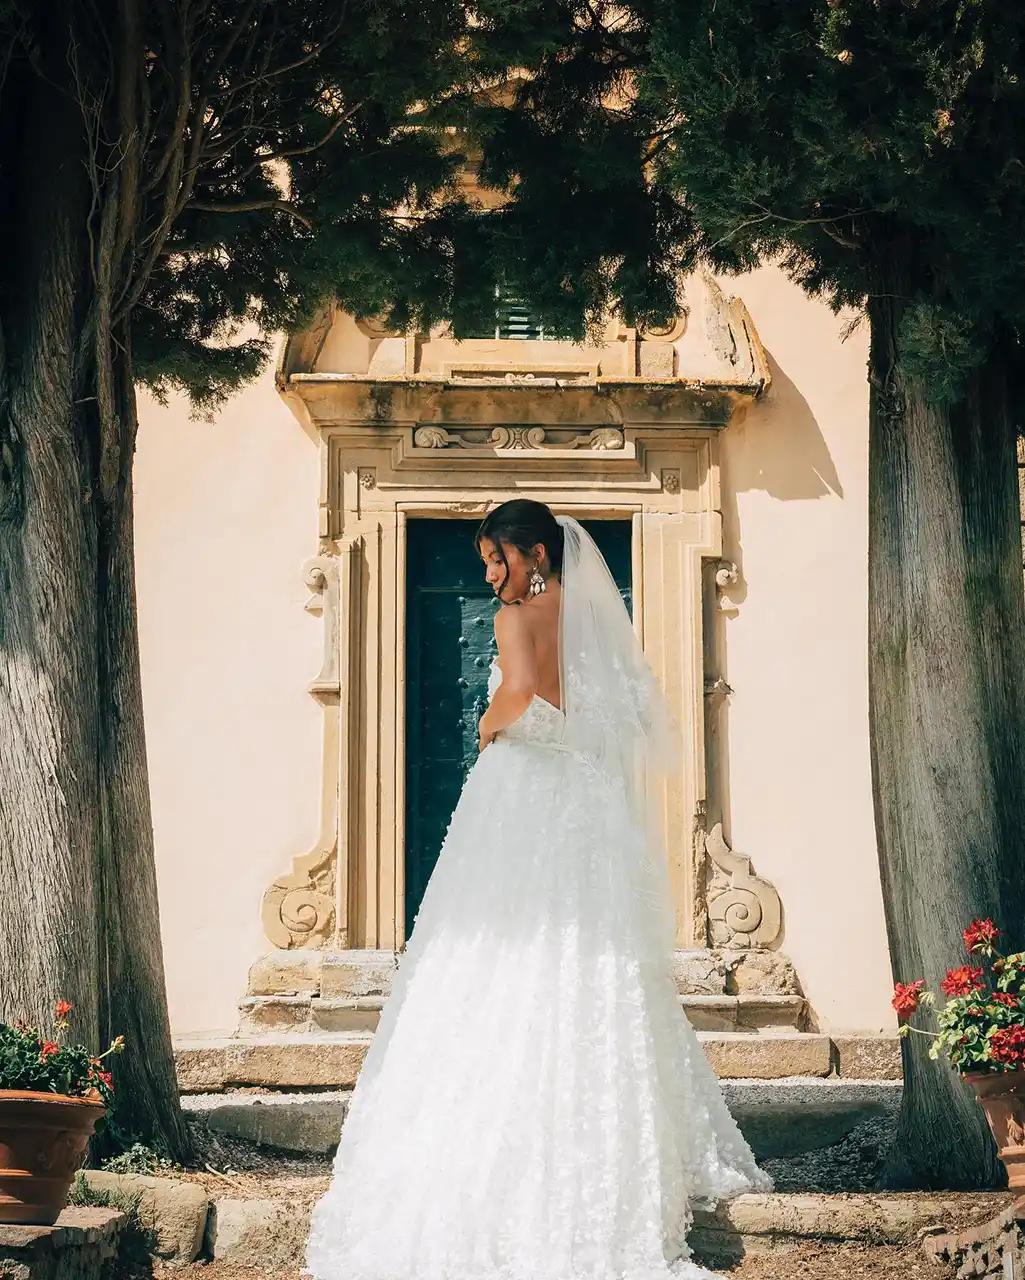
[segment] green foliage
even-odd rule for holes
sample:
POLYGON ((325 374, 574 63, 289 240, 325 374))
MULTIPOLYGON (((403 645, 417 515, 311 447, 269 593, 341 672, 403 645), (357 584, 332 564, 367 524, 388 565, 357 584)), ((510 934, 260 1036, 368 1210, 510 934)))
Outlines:
POLYGON ((159 1244, 156 1231, 143 1223, 139 1211, 141 1197, 137 1194, 118 1191, 102 1191, 91 1189, 84 1175, 80 1172, 76 1176, 69 1194, 68 1204, 75 1206, 108 1208, 124 1215, 125 1220, 117 1237, 117 1253, 110 1266, 107 1280, 140 1280, 153 1274, 152 1258, 159 1244))
POLYGON ((971 327, 949 309, 924 298, 917 298, 907 306, 901 319, 898 337, 902 349, 904 370, 911 377, 930 387, 932 401, 943 406, 959 400, 966 375, 985 360, 989 326, 980 321, 971 327))
MULTIPOLYGON (((673 302, 680 270, 701 261, 718 270, 743 271, 763 261, 778 261, 800 285, 840 308, 882 296, 894 301, 906 371, 940 401, 954 399, 996 332, 1016 335, 1023 321, 1021 246, 1025 237, 1025 167, 1019 154, 1025 90, 1025 9, 993 0, 879 4, 874 0, 639 0, 627 4, 494 2, 481 5, 480 60, 496 64, 515 47, 532 79, 520 87, 513 104, 477 113, 473 124, 485 156, 483 172, 514 191, 516 210, 502 216, 523 226, 549 206, 554 228, 540 253, 550 282, 558 282, 578 303, 618 301, 628 316, 657 319, 673 302)), ((520 288, 551 307, 552 284, 533 295, 529 270, 520 288)))
POLYGON ((1001 934, 990 919, 972 921, 963 935, 968 954, 981 960, 980 964, 968 963, 948 971, 940 986, 948 1001, 934 1016, 939 1031, 934 1033, 913 1027, 909 1020, 922 1006, 933 1007, 936 1003, 934 994, 924 990, 924 980, 896 985, 893 1005, 901 1021, 900 1034, 905 1037, 914 1034, 930 1037, 929 1056, 934 1060, 944 1055, 958 1071, 1000 1074, 1025 1069, 1025 952, 1001 956, 995 945, 1001 934))
MULTIPOLYGON (((76 31, 76 67, 97 101, 94 157, 102 208, 118 168, 120 139, 130 135, 111 95, 125 65, 147 89, 137 122, 141 193, 126 215, 130 270, 113 301, 126 304, 135 372, 161 396, 183 388, 205 412, 253 376, 268 358, 267 333, 298 324, 330 297, 359 314, 388 313, 398 327, 452 319, 458 332, 487 327, 497 286, 530 303, 547 330, 582 337, 612 307, 633 323, 663 322, 681 307, 680 278, 698 263, 730 272, 777 260, 802 287, 839 307, 892 298, 908 372, 941 400, 952 400, 995 332, 1016 334, 1022 320, 1020 245, 1025 242, 1025 164, 1020 157, 1025 9, 996 0, 879 3, 868 0, 481 0, 470 9, 458 0, 355 0, 343 6, 324 0, 226 0, 194 20, 188 7, 138 5, 138 38, 116 46, 76 31), (496 198, 478 204, 457 181, 467 160, 496 198)), ((34 32, 28 31, 11 68, 31 66, 34 32)))
POLYGON ((121 1174, 138 1174, 145 1175, 166 1174, 178 1167, 169 1156, 142 1142, 134 1141, 119 1153, 102 1161, 101 1168, 105 1171, 121 1174))
MULTIPOLYGON (((380 311, 397 296, 405 306, 434 315, 449 296, 452 219, 467 218, 452 182, 460 161, 447 128, 446 102, 465 67, 459 46, 467 18, 461 0, 252 0, 224 0, 216 5, 100 0, 93 6, 15 6, 0 0, 0 186, 9 192, 0 219, 17 228, 17 203, 11 193, 33 174, 25 156, 33 135, 22 102, 43 80, 56 93, 48 67, 71 73, 65 92, 79 107, 84 131, 66 138, 68 172, 87 174, 92 188, 92 208, 70 190, 68 216, 82 226, 83 355, 94 332, 101 346, 111 331, 117 351, 130 351, 136 375, 160 396, 184 389, 204 412, 255 374, 270 354, 267 334, 296 324, 334 295, 361 313, 380 311)), ((8 256, 0 267, 0 292, 17 277, 21 247, 8 239, 8 256)))
MULTIPOLYGON (((0 1089, 46 1092, 74 1097, 98 1094, 109 1108, 113 1101, 113 1087, 110 1074, 104 1067, 104 1058, 122 1051, 124 1042, 120 1037, 102 1055, 94 1056, 84 1045, 64 1045, 43 1035, 37 1027, 24 1022, 11 1025, 0 1023, 0 1089)), ((62 1001, 57 1007, 57 1034, 68 1026, 65 1020, 72 1007, 62 1001)))

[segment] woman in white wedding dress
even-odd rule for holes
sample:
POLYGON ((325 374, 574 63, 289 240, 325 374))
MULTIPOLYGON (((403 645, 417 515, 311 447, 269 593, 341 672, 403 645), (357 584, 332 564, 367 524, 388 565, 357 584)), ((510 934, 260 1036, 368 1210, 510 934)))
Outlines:
POLYGON ((686 1241, 693 1207, 770 1186, 726 1108, 718 1084, 683 1013, 671 971, 671 911, 664 855, 651 835, 647 799, 654 774, 671 768, 676 739, 663 697, 641 653, 620 595, 594 543, 577 522, 525 499, 492 511, 477 533, 488 581, 506 606, 495 617, 499 659, 491 677, 491 703, 480 724, 481 754, 466 783, 352 1100, 336 1157, 332 1185, 314 1212, 306 1264, 316 1280, 690 1280, 711 1275, 692 1261, 686 1241))

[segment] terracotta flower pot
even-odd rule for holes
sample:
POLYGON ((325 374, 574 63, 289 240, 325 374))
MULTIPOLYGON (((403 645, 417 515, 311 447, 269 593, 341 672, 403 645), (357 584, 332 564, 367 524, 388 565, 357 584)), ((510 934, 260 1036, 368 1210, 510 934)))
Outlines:
POLYGON ((0 1223, 51 1225, 65 1206, 74 1176, 84 1159, 88 1142, 105 1109, 100 1097, 72 1097, 42 1092, 0 1089, 0 1223))
POLYGON ((1007 1170, 1010 1190, 1025 1194, 1025 1071, 1019 1070, 1003 1074, 979 1073, 966 1074, 964 1078, 972 1086, 985 1113, 998 1148, 998 1155, 1007 1170))

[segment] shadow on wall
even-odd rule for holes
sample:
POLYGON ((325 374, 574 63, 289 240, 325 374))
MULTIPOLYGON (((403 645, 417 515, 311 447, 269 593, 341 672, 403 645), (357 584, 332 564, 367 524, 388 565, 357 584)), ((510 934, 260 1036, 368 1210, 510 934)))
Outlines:
MULTIPOLYGON (((722 460, 723 537, 725 561, 737 567, 736 581, 715 587, 715 565, 707 585, 705 614, 709 628, 705 634, 706 656, 712 678, 722 682, 720 694, 709 703, 710 718, 706 730, 706 751, 710 773, 709 824, 721 821, 727 842, 731 842, 730 794, 729 663, 725 620, 744 604, 747 595, 742 534, 737 494, 759 489, 779 501, 811 501, 832 496, 844 498, 844 490, 823 433, 805 397, 772 356, 766 352, 772 377, 771 389, 764 401, 743 420, 725 428, 733 439, 722 460)), ((772 950, 780 948, 787 938, 785 920, 772 950)), ((754 858, 757 872, 757 850, 747 850, 754 858)))
MULTIPOLYGON (((757 425, 749 431, 745 422, 741 427, 744 434, 743 446, 730 452, 729 494, 759 489, 780 500, 811 500, 831 494, 843 498, 843 488, 824 437, 807 401, 797 386, 780 367, 771 354, 767 353, 772 379, 771 389, 757 414, 757 425)), ((727 532, 734 550, 740 554, 736 507, 727 514, 727 532)))

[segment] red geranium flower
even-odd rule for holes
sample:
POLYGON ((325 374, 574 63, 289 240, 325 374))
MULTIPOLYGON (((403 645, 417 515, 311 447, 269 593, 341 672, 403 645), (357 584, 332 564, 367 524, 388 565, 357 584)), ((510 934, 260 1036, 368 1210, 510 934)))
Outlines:
POLYGON ((40 1051, 40 1057, 46 1058, 59 1052, 59 1045, 51 1041, 44 1041, 41 1046, 40 1051))
POLYGON ((953 970, 948 970, 946 977, 940 984, 943 992, 949 997, 967 996, 981 989, 983 985, 982 981, 984 970, 967 965, 963 965, 953 970))
POLYGON ((976 919, 964 930, 963 935, 964 942, 970 953, 991 949, 995 942, 1001 936, 1001 931, 997 929, 991 919, 982 920, 976 919))
POLYGON ((64 1020, 73 1011, 73 1005, 66 1001, 61 1001, 57 1003, 55 1012, 58 1020, 64 1020))
POLYGON ((993 1060, 1009 1065, 1020 1065, 1025 1059, 1025 1027, 1020 1025, 998 1030, 992 1036, 990 1040, 990 1052, 993 1060))
POLYGON ((899 1020, 905 1020, 911 1017, 917 1010, 920 996, 925 984, 923 980, 917 980, 910 984, 895 983, 892 1005, 897 1013, 899 1020))
POLYGON ((1014 1008, 1018 1008, 1021 998, 1009 992, 994 992, 990 998, 990 1002, 1014 1008))

